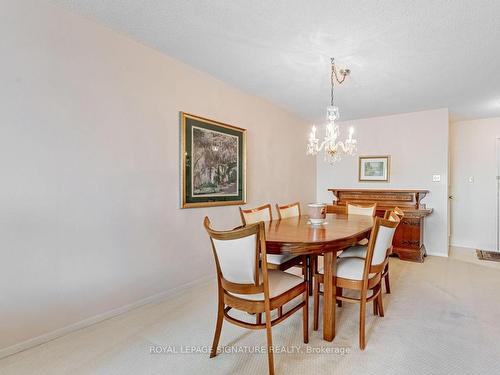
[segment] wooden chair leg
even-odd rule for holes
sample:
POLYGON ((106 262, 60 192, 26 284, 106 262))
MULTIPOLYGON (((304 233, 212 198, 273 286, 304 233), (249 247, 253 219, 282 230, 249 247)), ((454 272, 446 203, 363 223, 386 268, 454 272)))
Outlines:
POLYGON ((308 312, 309 306, 308 302, 309 298, 309 292, 307 287, 304 293, 304 302, 305 304, 303 308, 303 341, 306 345, 309 341, 308 318, 308 312))
POLYGON ((269 375, 274 375, 274 362, 273 351, 271 323, 271 314, 269 309, 266 309, 265 313, 266 323, 266 329, 267 345, 268 365, 269 375))
POLYGON ((319 288, 320 284, 317 278, 314 278, 314 282, 313 301, 313 330, 317 332, 319 325, 318 319, 319 321, 319 288))
POLYGON ((224 305, 219 300, 216 326, 214 336, 211 350, 210 354, 210 358, 216 357, 217 353, 217 349, 219 341, 223 323, 224 317, 224 305))
MULTIPOLYGON (((378 314, 378 300, 377 298, 373 300, 373 315, 377 316, 378 314)), ((374 290, 374 294, 376 291, 377 290, 374 290)))
POLYGON ((384 317, 384 310, 383 303, 382 292, 382 288, 380 285, 380 291, 379 295, 377 299, 378 312, 380 317, 384 317))
MULTIPOLYGON (((339 287, 337 287, 336 290, 336 295, 338 296, 342 296, 343 290, 343 288, 339 287)), ((344 301, 338 300, 337 303, 338 307, 342 307, 342 302, 344 301)))
POLYGON ((302 256, 302 275, 304 276, 304 280, 307 281, 308 277, 308 265, 307 256, 302 256))
POLYGON ((389 294, 391 293, 390 283, 389 276, 389 265, 387 265, 385 271, 385 277, 384 277, 386 293, 389 294))
POLYGON ((361 297, 360 306, 360 311, 359 332, 359 346, 361 350, 365 350, 365 329, 366 307, 366 290, 361 297))

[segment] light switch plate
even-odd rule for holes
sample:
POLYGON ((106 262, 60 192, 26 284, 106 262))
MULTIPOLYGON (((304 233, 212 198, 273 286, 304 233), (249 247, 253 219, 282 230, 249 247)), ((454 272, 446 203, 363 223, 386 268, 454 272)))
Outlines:
POLYGON ((440 182, 441 180, 441 175, 438 175, 436 174, 432 176, 432 181, 435 182, 440 182))

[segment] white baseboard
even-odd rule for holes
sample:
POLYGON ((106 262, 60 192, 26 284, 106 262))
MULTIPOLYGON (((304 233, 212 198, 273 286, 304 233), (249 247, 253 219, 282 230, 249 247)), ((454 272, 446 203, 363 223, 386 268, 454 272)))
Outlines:
POLYGON ((491 246, 492 245, 484 244, 476 244, 476 245, 469 243, 463 244, 465 243, 454 242, 450 242, 450 246, 470 249, 475 251, 477 249, 489 251, 497 251, 496 248, 491 246))
POLYGON ((0 359, 45 343, 70 333, 84 328, 122 314, 150 303, 156 303, 161 302, 192 287, 206 282, 215 277, 211 275, 193 281, 163 292, 145 298, 135 302, 94 316, 72 324, 27 340, 0 350, 0 359))
POLYGON ((446 258, 449 257, 449 254, 437 253, 427 253, 427 256, 433 256, 442 257, 446 258))
POLYGON ((473 250, 475 250, 473 246, 469 244, 466 244, 454 242, 450 242, 450 247, 454 247, 465 248, 473 250))
POLYGON ((427 256, 431 256, 448 257, 449 255, 449 251, 445 252, 447 253, 437 252, 433 252, 428 250, 430 249, 426 249, 426 254, 427 256))

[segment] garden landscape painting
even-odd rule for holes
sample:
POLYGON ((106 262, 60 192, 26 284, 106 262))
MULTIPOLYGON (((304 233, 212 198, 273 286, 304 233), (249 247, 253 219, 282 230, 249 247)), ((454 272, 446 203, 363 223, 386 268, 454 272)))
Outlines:
POLYGON ((246 151, 246 130, 230 125, 181 112, 181 172, 182 208, 237 204, 244 204, 245 198, 246 170, 245 165, 246 151))
POLYGON ((388 182, 390 173, 390 156, 359 156, 359 182, 388 182))
POLYGON ((238 189, 238 137, 196 127, 192 126, 192 195, 197 196, 209 194, 216 195, 237 195, 238 189))

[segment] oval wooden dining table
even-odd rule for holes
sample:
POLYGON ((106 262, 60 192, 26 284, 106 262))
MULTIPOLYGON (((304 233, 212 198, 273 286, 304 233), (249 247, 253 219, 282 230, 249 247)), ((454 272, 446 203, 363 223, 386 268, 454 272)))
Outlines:
POLYGON ((302 216, 265 222, 266 236, 266 247, 267 253, 272 254, 317 255, 324 254, 324 280, 323 329, 323 339, 331 342, 335 336, 335 328, 336 290, 333 286, 333 278, 336 268, 337 253, 349 246, 356 244, 359 240, 368 237, 374 222, 373 217, 361 215, 328 214, 325 224, 317 226, 309 224, 308 216, 302 216))

